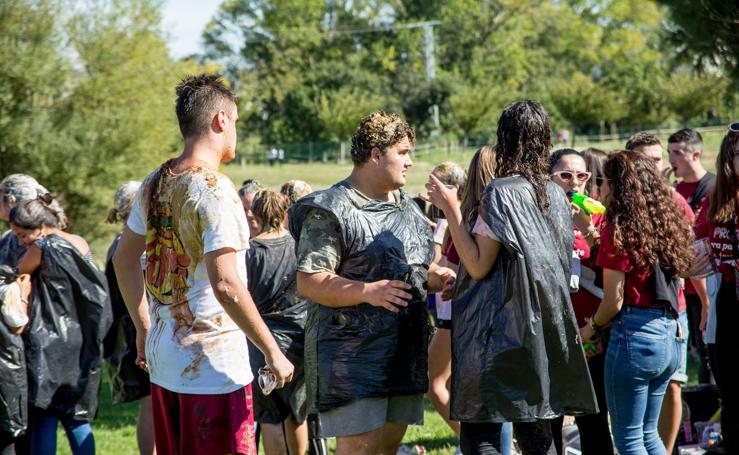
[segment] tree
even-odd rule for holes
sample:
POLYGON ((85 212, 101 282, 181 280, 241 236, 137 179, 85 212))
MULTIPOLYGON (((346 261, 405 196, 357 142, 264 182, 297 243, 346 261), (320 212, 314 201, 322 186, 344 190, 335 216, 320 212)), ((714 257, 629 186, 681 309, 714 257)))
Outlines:
MULTIPOLYGON (((623 112, 623 108, 616 93, 581 73, 576 73, 567 80, 561 80, 553 84, 551 88, 551 99, 558 112, 568 121, 572 124, 575 134, 586 126, 612 122, 620 118, 623 112)), ((575 138, 573 134, 573 147, 575 138)))
POLYGON ((661 85, 660 90, 668 106, 681 123, 687 125, 690 121, 706 115, 707 111, 720 103, 721 97, 727 85, 727 81, 717 76, 703 75, 696 75, 684 70, 672 73, 669 79, 661 85))
POLYGON ((145 0, 121 0, 111 3, 95 3, 85 11, 66 16, 61 13, 66 3, 15 1, 3 5, 3 29, 10 31, 12 44, 2 46, 4 52, 14 53, 2 59, 3 70, 0 74, 0 96, 12 100, 0 108, 0 176, 19 171, 34 176, 62 199, 74 232, 93 238, 109 232, 103 221, 115 190, 125 180, 143 178, 147 172, 174 152, 178 138, 173 102, 175 84, 187 72, 195 72, 199 68, 191 62, 177 63, 170 58, 159 29, 159 15, 155 4, 145 0))
POLYGON ((732 73, 735 83, 739 78, 739 35, 736 28, 739 23, 739 9, 736 2, 731 0, 657 0, 669 9, 672 23, 668 25, 671 40, 679 55, 683 60, 693 63, 700 68, 708 66, 724 66, 732 73))

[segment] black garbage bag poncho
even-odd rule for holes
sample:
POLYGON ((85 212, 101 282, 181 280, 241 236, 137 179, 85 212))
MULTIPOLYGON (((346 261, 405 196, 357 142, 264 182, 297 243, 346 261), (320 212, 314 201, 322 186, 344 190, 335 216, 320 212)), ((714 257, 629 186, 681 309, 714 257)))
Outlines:
POLYGON ((257 382, 258 369, 266 365, 266 361, 261 351, 249 341, 249 360, 255 379, 252 387, 255 418, 257 422, 274 424, 282 422, 289 412, 296 423, 302 423, 307 417, 306 395, 304 375, 304 350, 305 328, 308 302, 297 294, 296 284, 297 262, 295 255, 295 244, 290 234, 276 239, 252 239, 246 257, 249 290, 263 319, 281 350, 293 365, 294 369, 292 380, 283 388, 274 390, 268 397, 263 394, 257 382))
POLYGON ((113 256, 120 240, 120 233, 111 245, 107 254, 105 274, 109 291, 113 322, 104 340, 104 366, 110 380, 112 403, 118 404, 137 400, 151 393, 148 373, 138 366, 135 362, 137 357, 136 336, 136 330, 121 295, 112 261, 113 256))
POLYGON ((28 374, 29 402, 33 406, 69 416, 76 420, 91 421, 96 416, 102 369, 102 341, 111 324, 112 318, 105 277, 90 261, 86 259, 67 241, 57 235, 50 235, 36 241, 42 253, 41 265, 32 275, 33 295, 29 313, 30 322, 24 336, 28 374))
POLYGON ((569 205, 563 190, 552 182, 546 183, 550 204, 548 216, 543 216, 536 203, 533 186, 520 176, 495 179, 484 194, 480 210, 482 216, 502 245, 496 261, 487 277, 475 283, 452 304, 452 366, 451 419, 465 422, 518 422, 552 418, 566 413, 577 415, 597 412, 597 405, 569 295, 569 279, 574 238, 569 205))
POLYGON ((428 267, 434 256, 433 236, 428 222, 414 201, 400 190, 398 202, 369 201, 360 205, 350 197, 351 186, 343 180, 327 190, 316 192, 299 200, 289 211, 290 232, 298 242, 306 214, 314 208, 321 209, 334 219, 339 227, 342 249, 338 275, 351 280, 369 282, 387 279, 405 281, 413 287, 408 292, 414 296, 397 314, 365 303, 356 306, 334 309, 313 302, 309 304, 306 332, 305 362, 309 410, 323 411, 341 406, 362 398, 387 397, 425 393, 428 387, 428 346, 430 326, 426 309, 426 286, 428 267))
MULTIPOLYGON (((23 342, 21 336, 10 329, 4 322, 0 319, 0 432, 4 432, 16 437, 25 431, 27 423, 27 396, 26 373, 23 342)), ((18 276, 14 268, 7 265, 0 265, 0 288, 10 285, 15 282, 18 276)), ((7 304, 9 302, 0 301, 0 306, 7 304)))

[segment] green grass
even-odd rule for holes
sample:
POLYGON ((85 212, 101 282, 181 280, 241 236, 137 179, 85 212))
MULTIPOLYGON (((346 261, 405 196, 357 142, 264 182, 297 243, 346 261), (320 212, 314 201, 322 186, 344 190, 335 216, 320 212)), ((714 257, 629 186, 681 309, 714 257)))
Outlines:
MULTIPOLYGON (((315 190, 325 188, 348 175, 351 170, 351 164, 321 163, 304 164, 266 165, 248 165, 232 164, 224 167, 223 171, 239 186, 244 179, 255 178, 270 188, 277 189, 286 181, 292 179, 306 180, 315 190)), ((139 406, 135 403, 115 406, 111 405, 109 388, 106 382, 103 387, 99 415, 93 425, 99 454, 136 454, 135 423, 139 406)), ((426 446, 430 454, 440 455, 452 453, 457 443, 454 435, 427 401, 425 415, 425 425, 410 427, 404 440, 404 444, 420 444, 426 446)), ((439 150, 417 153, 414 157, 415 164, 408 172, 406 190, 413 195, 423 190, 423 186, 435 165, 446 160, 454 161, 466 167, 474 152, 473 148, 461 150, 439 150)), ((702 161, 708 170, 713 170, 716 155, 724 132, 704 133, 705 151, 702 161)), ((113 235, 109 238, 94 239, 91 244, 97 260, 102 262, 113 235)), ((623 147, 624 140, 595 143, 579 143, 575 146, 579 149, 589 146, 610 150, 623 147)), ((60 429, 58 442, 59 454, 70 454, 66 438, 60 429)), ((692 379, 697 377, 696 367, 691 360, 688 373, 692 379)), ((667 144, 667 133, 660 137, 667 144)))
MULTIPOLYGON (((136 421, 138 414, 138 402, 115 405, 111 403, 110 388, 106 377, 100 395, 100 404, 98 417, 93 423, 93 429, 97 453, 103 455, 111 454, 120 455, 138 455, 136 439, 136 421)), ((441 418, 434 410, 430 402, 426 399, 425 406, 425 424, 421 426, 410 426, 402 443, 411 445, 420 444, 427 448, 429 454, 438 455, 452 454, 457 444, 457 438, 441 418)), ((67 438, 60 425, 57 434, 57 452, 62 455, 71 455, 67 438)), ((331 442, 330 447, 336 446, 331 442)))

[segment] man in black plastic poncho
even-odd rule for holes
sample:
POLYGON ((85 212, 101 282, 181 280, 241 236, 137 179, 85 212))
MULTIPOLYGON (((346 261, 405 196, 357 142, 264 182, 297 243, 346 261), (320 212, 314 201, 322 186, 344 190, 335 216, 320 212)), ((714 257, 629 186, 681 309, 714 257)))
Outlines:
POLYGON ((297 242, 298 272, 298 291, 311 300, 306 330, 305 372, 309 407, 320 414, 322 437, 337 437, 337 454, 355 454, 396 453, 408 424, 420 424, 423 420, 423 395, 427 389, 427 347, 430 330, 425 303, 426 292, 440 289, 454 280, 452 271, 430 265, 434 255, 432 232, 426 219, 414 201, 400 189, 406 183, 406 173, 412 164, 410 154, 415 142, 414 131, 396 115, 377 112, 364 117, 352 140, 351 153, 354 167, 349 177, 326 190, 313 193, 297 202, 289 212, 290 230, 297 242))

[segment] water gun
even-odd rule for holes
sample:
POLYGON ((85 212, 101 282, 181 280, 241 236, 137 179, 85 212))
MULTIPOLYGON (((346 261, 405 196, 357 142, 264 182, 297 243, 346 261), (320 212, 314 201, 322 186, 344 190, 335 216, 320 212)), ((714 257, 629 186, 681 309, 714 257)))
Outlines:
POLYGON ((606 212, 606 207, 598 201, 586 195, 580 193, 574 192, 569 192, 568 195, 572 202, 581 208, 585 213, 589 215, 594 214, 602 214, 606 212))

